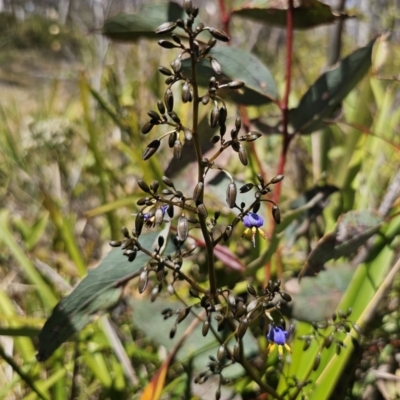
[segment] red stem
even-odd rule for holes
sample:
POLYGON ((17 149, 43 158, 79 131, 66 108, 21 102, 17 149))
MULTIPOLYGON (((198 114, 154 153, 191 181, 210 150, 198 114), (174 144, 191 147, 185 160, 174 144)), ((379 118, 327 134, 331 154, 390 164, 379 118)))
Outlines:
MULTIPOLYGON (((279 161, 277 175, 283 175, 285 167, 288 149, 293 136, 289 134, 288 130, 289 116, 289 108, 288 106, 291 87, 292 63, 293 45, 294 12, 294 0, 288 0, 288 6, 286 24, 286 71, 285 75, 286 85, 283 100, 280 105, 282 113, 283 135, 283 139, 281 155, 279 161)), ((281 192, 281 186, 282 182, 275 185, 273 195, 273 201, 278 204, 281 192)), ((271 260, 265 266, 265 282, 267 283, 271 276, 271 260)), ((274 221, 271 221, 269 235, 269 237, 272 237, 275 229, 275 225, 274 221)))
POLYGON ((225 5, 225 0, 219 0, 219 5, 221 16, 222 28, 225 33, 229 36, 229 29, 230 15, 231 14, 227 13, 225 5))

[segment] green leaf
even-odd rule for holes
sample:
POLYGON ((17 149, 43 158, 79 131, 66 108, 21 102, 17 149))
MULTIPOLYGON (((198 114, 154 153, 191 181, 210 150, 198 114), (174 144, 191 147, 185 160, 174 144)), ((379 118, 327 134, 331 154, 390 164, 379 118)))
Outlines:
MULTIPOLYGON (((80 331, 96 317, 117 304, 123 290, 124 285, 131 279, 136 276, 142 267, 149 261, 150 257, 140 251, 133 262, 129 262, 120 249, 114 249, 102 261, 98 267, 89 271, 87 275, 73 291, 70 295, 61 300, 54 309, 39 335, 39 351, 37 357, 38 361, 44 361, 64 342, 74 333, 80 331)), ((152 249, 160 232, 150 232, 143 234, 140 238, 141 245, 147 249, 152 249)))
MULTIPOLYGON (((222 74, 216 77, 220 84, 223 84, 233 80, 243 81, 246 86, 240 90, 226 89, 220 89, 218 92, 219 95, 228 97, 236 103, 247 105, 262 105, 278 99, 277 86, 268 68, 254 55, 245 51, 226 46, 220 46, 211 50, 210 55, 218 60, 222 67, 222 74)), ((211 67, 209 60, 203 60, 198 64, 197 69, 199 84, 203 86, 208 86, 209 79, 216 74, 211 67)), ((190 65, 190 60, 183 60, 184 73, 188 76, 190 65)))
POLYGON ((325 263, 330 260, 345 256, 349 256, 357 251, 357 249, 379 230, 382 225, 383 221, 379 215, 372 211, 352 211, 341 216, 335 230, 327 234, 319 240, 316 246, 309 255, 299 275, 300 278, 306 275, 314 275, 322 269, 325 263))
POLYGON ((163 2, 165 3, 153 4, 144 4, 137 14, 130 14, 122 13, 110 18, 106 20, 102 29, 102 33, 111 39, 127 41, 135 41, 141 37, 145 37, 154 39, 163 36, 161 35, 156 35, 155 31, 157 27, 166 22, 170 22, 175 21, 183 16, 183 10, 181 6, 173 2, 163 2))
MULTIPOLYGON (((248 18, 265 24, 285 27, 287 22, 287 9, 288 2, 285 0, 255 0, 246 3, 242 8, 234 10, 231 15, 236 15, 244 18, 248 18)), ((332 23, 339 19, 345 19, 349 17, 348 15, 343 13, 339 15, 333 14, 329 6, 316 0, 308 0, 306 5, 294 8, 294 29, 308 29, 320 25, 332 23)))
POLYGON ((327 124, 324 120, 330 118, 343 100, 369 70, 371 66, 371 58, 373 46, 376 39, 373 39, 368 45, 357 50, 342 60, 337 67, 321 75, 318 79, 309 89, 302 98, 298 107, 289 111, 289 121, 294 131, 304 134, 309 134, 319 129, 323 128, 327 124))

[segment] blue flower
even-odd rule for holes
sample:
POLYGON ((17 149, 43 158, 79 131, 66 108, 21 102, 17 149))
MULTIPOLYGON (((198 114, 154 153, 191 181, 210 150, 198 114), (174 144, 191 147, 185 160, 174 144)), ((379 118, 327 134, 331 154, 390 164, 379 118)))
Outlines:
POLYGON ((168 209, 168 205, 164 205, 158 208, 153 208, 148 212, 143 214, 144 219, 146 227, 150 228, 156 226, 160 225, 163 221, 165 213, 168 209))
POLYGON ((264 231, 260 228, 264 223, 264 221, 262 217, 255 213, 251 212, 247 214, 246 214, 243 219, 243 223, 247 229, 243 233, 242 237, 251 233, 253 246, 255 247, 255 234, 258 232, 263 239, 266 239, 266 235, 264 231))
POLYGON ((266 336, 269 342, 270 342, 267 348, 268 352, 272 351, 277 345, 279 358, 282 358, 283 352, 283 348, 291 352, 290 346, 286 343, 293 330, 293 326, 292 324, 287 332, 284 328, 280 326, 276 326, 272 324, 270 324, 268 332, 266 336))

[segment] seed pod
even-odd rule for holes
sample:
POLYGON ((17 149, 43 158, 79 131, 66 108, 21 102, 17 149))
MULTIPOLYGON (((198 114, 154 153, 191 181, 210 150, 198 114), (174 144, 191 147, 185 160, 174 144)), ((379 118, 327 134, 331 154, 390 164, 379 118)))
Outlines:
POLYGON ((179 161, 181 159, 182 153, 182 144, 180 140, 178 138, 174 143, 174 158, 179 161))
POLYGON ((179 57, 170 63, 170 65, 173 70, 175 74, 179 74, 181 72, 182 66, 181 60, 179 57))
POLYGON ((179 323, 183 321, 189 314, 191 309, 191 307, 188 307, 181 310, 177 319, 177 323, 179 323))
POLYGON ((217 352, 217 357, 218 361, 222 361, 226 356, 226 349, 224 345, 220 345, 217 352))
POLYGON ((288 293, 284 292, 279 292, 280 295, 284 301, 289 302, 293 299, 291 297, 288 293))
POLYGON ((240 130, 241 126, 241 118, 239 117, 238 116, 235 120, 235 126, 238 131, 240 130))
POLYGON ((203 192, 204 188, 204 183, 202 182, 198 182, 195 187, 193 193, 193 200, 196 205, 197 205, 198 202, 202 197, 203 192))
POLYGON ((214 107, 211 113, 210 118, 210 125, 213 129, 214 128, 217 126, 219 119, 219 109, 218 107, 214 107))
POLYGON ((145 182, 142 180, 138 180, 138 185, 141 189, 143 191, 147 193, 150 193, 150 189, 146 182, 145 182))
POLYGON ((158 69, 160 73, 161 73, 166 76, 172 76, 173 74, 169 69, 163 66, 160 66, 158 69))
POLYGON ((182 87, 182 92, 181 94, 182 98, 182 102, 184 103, 188 103, 187 102, 191 101, 191 96, 190 87, 188 83, 186 82, 185 81, 182 87))
POLYGON ((244 166, 247 166, 248 164, 248 160, 247 153, 244 147, 240 145, 239 147, 239 151, 238 152, 239 158, 241 162, 244 166))
POLYGON ((226 201, 228 205, 230 208, 234 208, 236 203, 237 192, 237 188, 235 183, 233 182, 234 181, 230 182, 227 188, 226 195, 226 201))
POLYGON ((178 235, 178 239, 183 242, 184 241, 187 239, 188 235, 189 228, 188 224, 188 220, 185 216, 181 216, 178 221, 177 229, 178 235))
POLYGON ((208 320, 205 320, 202 327, 202 334, 204 337, 207 336, 209 330, 210 324, 208 320))
POLYGON ((176 333, 177 327, 176 325, 175 325, 171 328, 169 336, 171 338, 169 339, 173 339, 176 333))
POLYGON ((154 125, 150 122, 147 122, 142 128, 141 130, 142 134, 146 134, 150 132, 154 125))
POLYGON ((130 235, 128 230, 125 226, 121 228, 122 232, 125 237, 126 238, 130 238, 130 235))
POLYGON ((157 27, 157 28, 155 32, 157 34, 162 34, 167 33, 172 31, 176 28, 177 24, 176 22, 166 22, 157 27))
POLYGON ((173 148, 175 144, 175 142, 177 139, 177 132, 175 131, 171 133, 168 138, 168 144, 170 148, 173 148))
POLYGON ((224 32, 223 31, 216 28, 210 27, 208 29, 212 36, 216 39, 224 42, 228 42, 230 39, 228 35, 224 32))
POLYGON ((160 116, 156 111, 152 110, 148 111, 147 113, 150 117, 151 118, 155 120, 160 120, 160 116))
POLYGON ((215 73, 219 75, 220 74, 222 73, 222 68, 220 64, 215 58, 211 58, 211 62, 210 60, 211 66, 212 68, 215 73))
POLYGON ((165 40, 160 40, 159 42, 158 40, 158 45, 159 45, 164 48, 169 49, 180 47, 175 44, 169 41, 165 40))
POLYGON ((139 277, 139 293, 142 294, 145 290, 147 286, 148 280, 148 273, 146 269, 144 269, 141 273, 139 277))
POLYGON ((240 81, 232 81, 228 83, 227 86, 232 89, 237 89, 241 88, 245 86, 245 83, 240 81))
POLYGON ((249 284, 248 283, 247 289, 248 293, 252 295, 252 296, 256 296, 257 294, 257 293, 253 285, 249 284))
POLYGON ((316 371, 318 368, 320 364, 321 358, 321 353, 318 353, 314 360, 313 366, 313 370, 316 371))
POLYGON ((168 112, 172 112, 173 111, 173 107, 174 103, 173 94, 171 90, 172 89, 167 89, 164 96, 164 102, 166 106, 168 112))
POLYGON ((144 160, 148 160, 151 156, 155 154, 159 147, 161 142, 157 139, 155 139, 148 145, 143 154, 142 159, 144 160))
POLYGON ((137 251, 131 251, 133 252, 128 255, 128 260, 129 262, 133 262, 135 260, 137 253, 137 251))
POLYGON ((167 185, 169 187, 171 187, 175 189, 174 185, 171 179, 165 176, 164 177, 163 175, 162 180, 166 186, 167 185))
POLYGON ((202 96, 201 101, 203 105, 207 105, 210 99, 210 98, 208 94, 206 94, 202 96))
POLYGON ((244 318, 240 323, 237 330, 237 336, 239 339, 243 338, 248 328, 249 324, 248 319, 246 318, 244 318))
POLYGON ((165 114, 165 107, 162 101, 158 100, 157 103, 157 107, 160 113, 163 115, 165 114))
POLYGON ((244 185, 240 188, 240 193, 246 193, 251 190, 254 186, 254 184, 250 183, 248 183, 244 185))
POLYGON ((141 233, 143 227, 144 221, 144 216, 141 212, 137 214, 135 221, 135 231, 137 236, 139 236, 141 233))
POLYGON ((175 122, 178 124, 182 123, 181 122, 181 121, 177 114, 175 113, 177 112, 171 111, 173 112, 169 112, 169 115, 173 120, 175 122))
POLYGON ((120 241, 110 241, 109 244, 111 247, 120 247, 122 244, 122 242, 120 241))
POLYGON ((272 215, 274 219, 274 221, 278 224, 280 224, 281 220, 281 216, 279 208, 275 205, 272 208, 272 215))
POLYGON ((241 357, 241 350, 240 341, 236 341, 236 342, 233 349, 233 356, 236 361, 239 361, 241 357))
POLYGON ((284 179, 284 175, 279 175, 275 176, 275 177, 271 179, 270 183, 273 184, 275 184, 283 180, 284 179))

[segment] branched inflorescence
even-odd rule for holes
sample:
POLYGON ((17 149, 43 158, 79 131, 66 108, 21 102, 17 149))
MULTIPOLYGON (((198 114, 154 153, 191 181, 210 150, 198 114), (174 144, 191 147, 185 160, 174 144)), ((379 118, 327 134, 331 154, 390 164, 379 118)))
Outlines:
MULTIPOLYGON (((269 343, 267 353, 277 346, 280 359, 289 348, 288 342, 294 326, 287 327, 280 309, 280 301, 291 302, 291 296, 282 290, 279 282, 269 281, 267 286, 258 290, 249 283, 246 292, 239 295, 230 289, 219 287, 215 279, 214 248, 222 241, 227 241, 239 223, 244 225, 243 236, 250 236, 255 247, 257 233, 266 240, 267 236, 261 228, 265 221, 258 213, 263 201, 271 204, 272 217, 276 224, 280 224, 281 216, 278 206, 268 198, 272 186, 285 178, 280 174, 266 183, 261 174, 257 175, 257 182, 249 182, 239 188, 231 174, 216 163, 218 158, 225 150, 232 149, 244 167, 248 164, 248 156, 244 143, 259 140, 261 133, 252 131, 241 133, 241 118, 235 118, 229 138, 227 134, 227 105, 219 95, 220 89, 240 90, 245 84, 235 80, 222 83, 215 77, 222 73, 222 66, 212 54, 212 50, 218 41, 229 42, 229 36, 219 29, 194 23, 199 9, 186 0, 183 5, 188 18, 164 23, 156 29, 157 34, 170 34, 172 40, 160 40, 157 44, 166 49, 180 50, 179 54, 171 63, 169 68, 161 66, 158 71, 165 76, 166 89, 162 100, 157 100, 157 110, 148 111, 149 118, 140 131, 145 135, 149 134, 155 126, 167 126, 169 130, 148 144, 143 154, 143 160, 148 160, 159 150, 162 142, 166 141, 176 160, 180 160, 185 142, 192 141, 195 149, 197 162, 197 174, 192 193, 184 194, 170 178, 163 176, 162 182, 156 181, 149 184, 140 179, 137 184, 146 195, 137 201, 139 209, 135 219, 135 227, 130 234, 127 228, 123 228, 124 241, 110 241, 111 246, 120 247, 130 262, 134 261, 138 252, 145 252, 151 259, 142 269, 139 276, 139 292, 143 293, 148 285, 150 273, 154 273, 158 282, 150 293, 153 302, 166 285, 170 294, 176 294, 174 286, 177 280, 185 280, 190 286, 189 293, 197 302, 178 309, 165 308, 162 313, 165 319, 176 318, 169 335, 172 339, 176 333, 178 324, 192 314, 201 320, 203 337, 211 332, 220 343, 216 356, 211 356, 207 369, 196 378, 196 383, 203 383, 212 375, 219 376, 219 386, 215 397, 219 398, 221 385, 230 382, 223 374, 224 369, 238 361, 262 389, 277 398, 282 398, 272 388, 265 383, 245 358, 243 338, 249 330, 261 329, 269 343), (204 202, 204 194, 207 188, 206 177, 210 170, 222 171, 229 179, 226 191, 226 205, 237 212, 223 227, 219 225, 221 211, 217 210, 211 218, 204 202), (181 271, 184 259, 192 255, 197 246, 188 246, 191 229, 200 229, 204 242, 208 272, 208 287, 198 283, 188 274, 181 271), (154 249, 144 248, 138 240, 144 228, 160 227, 166 219, 171 221, 177 234, 173 239, 175 252, 163 256, 166 239, 160 235, 154 249), (210 157, 203 158, 199 137, 207 132, 199 132, 199 107, 211 105, 209 124, 212 129, 219 129, 218 133, 211 137, 211 142, 218 147, 210 157), (205 93, 199 94, 197 65, 207 59, 215 75, 210 78, 205 93), (173 86, 181 82, 181 102, 192 104, 192 113, 187 119, 177 114, 173 86), (242 202, 237 205, 237 195, 254 191, 254 200, 249 204, 242 202), (211 38, 204 44, 197 37, 204 32, 211 34, 211 38), (180 28, 180 36, 174 32, 180 28), (177 208, 180 216, 174 215, 177 208)), ((340 341, 334 338, 334 332, 323 338, 324 346, 335 341, 340 351, 340 341)), ((313 334, 303 338, 306 348, 314 337, 322 338, 317 328, 313 334)), ((343 318, 334 324, 336 330, 347 329, 348 323, 343 318)), ((308 383, 295 381, 293 387, 299 387, 308 383)))

